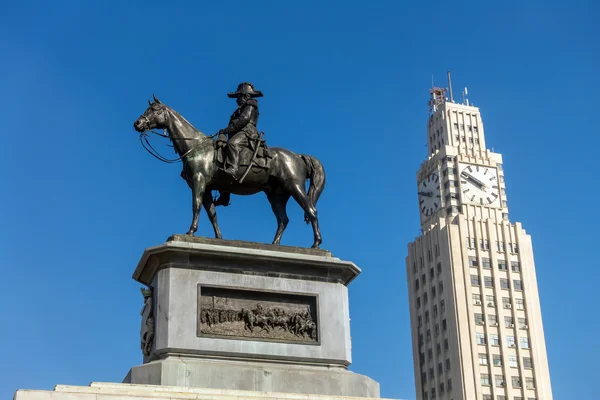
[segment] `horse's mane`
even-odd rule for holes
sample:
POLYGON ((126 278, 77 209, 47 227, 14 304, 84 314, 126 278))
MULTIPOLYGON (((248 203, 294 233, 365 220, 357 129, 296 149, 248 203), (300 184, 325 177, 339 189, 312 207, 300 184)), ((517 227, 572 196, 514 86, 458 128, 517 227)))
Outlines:
POLYGON ((207 137, 207 135, 206 135, 200 131, 192 124, 182 115, 172 108, 164 104, 162 105, 165 107, 172 113, 177 117, 186 123, 193 129, 195 133, 202 137, 207 137))

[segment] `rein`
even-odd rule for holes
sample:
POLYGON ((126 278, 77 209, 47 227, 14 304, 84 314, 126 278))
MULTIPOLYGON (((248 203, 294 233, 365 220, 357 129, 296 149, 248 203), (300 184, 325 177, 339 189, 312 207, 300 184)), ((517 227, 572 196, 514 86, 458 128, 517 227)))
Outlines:
MULTIPOLYGON (((172 141, 177 140, 201 140, 205 139, 201 137, 195 138, 173 138, 166 134, 153 131, 154 130, 146 130, 141 132, 139 137, 141 145, 147 152, 160 161, 167 163, 175 163, 181 161, 191 153, 196 150, 202 149, 209 146, 206 144, 202 144, 199 146, 195 146, 193 147, 177 158, 173 159, 169 159, 159 154, 159 153, 151 144, 148 139, 149 135, 148 132, 160 137, 168 139, 172 141)), ((216 135, 206 136, 207 142, 210 141, 210 145, 213 146, 213 141, 209 139, 213 139, 216 135)))

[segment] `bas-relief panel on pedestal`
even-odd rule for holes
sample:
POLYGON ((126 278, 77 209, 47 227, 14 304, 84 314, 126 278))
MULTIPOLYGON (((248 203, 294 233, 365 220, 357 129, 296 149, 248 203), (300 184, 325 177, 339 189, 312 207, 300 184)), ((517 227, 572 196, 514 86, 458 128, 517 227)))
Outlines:
POLYGON ((319 344, 318 324, 317 295, 293 294, 198 285, 198 311, 197 332, 198 336, 271 341, 310 344, 319 344))

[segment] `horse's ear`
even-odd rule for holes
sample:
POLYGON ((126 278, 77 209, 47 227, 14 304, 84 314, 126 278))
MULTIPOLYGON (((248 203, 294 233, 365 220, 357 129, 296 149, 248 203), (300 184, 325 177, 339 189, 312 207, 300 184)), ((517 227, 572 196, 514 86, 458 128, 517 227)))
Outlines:
POLYGON ((151 107, 152 103, 150 100, 149 101, 148 99, 148 103, 151 107))
POLYGON ((153 94, 153 96, 155 103, 160 104, 162 104, 158 98, 153 94))

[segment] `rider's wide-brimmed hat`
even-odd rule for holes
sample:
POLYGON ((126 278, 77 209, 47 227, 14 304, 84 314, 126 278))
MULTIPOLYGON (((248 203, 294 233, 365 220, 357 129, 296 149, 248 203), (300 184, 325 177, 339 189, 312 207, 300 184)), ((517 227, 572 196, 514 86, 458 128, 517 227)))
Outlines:
POLYGON ((261 91, 256 91, 251 83, 247 82, 244 82, 239 84, 236 92, 232 92, 228 93, 228 97, 232 98, 236 98, 243 95, 248 95, 253 98, 260 97, 264 96, 263 95, 261 91))

